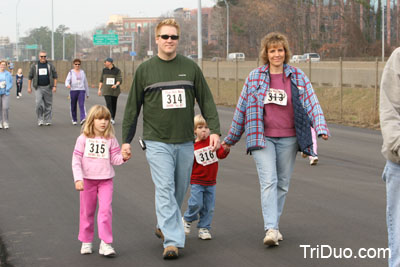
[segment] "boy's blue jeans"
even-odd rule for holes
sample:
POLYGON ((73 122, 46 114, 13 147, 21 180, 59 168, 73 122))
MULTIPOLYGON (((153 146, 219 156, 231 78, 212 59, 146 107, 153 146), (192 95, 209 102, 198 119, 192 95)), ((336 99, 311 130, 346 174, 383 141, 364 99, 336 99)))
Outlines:
POLYGON ((214 213, 215 207, 215 199, 216 185, 210 186, 206 186, 195 184, 191 184, 191 193, 190 197, 188 201, 188 208, 184 214, 185 221, 190 222, 195 221, 199 219, 197 226, 197 228, 204 228, 211 229, 211 224, 214 213))

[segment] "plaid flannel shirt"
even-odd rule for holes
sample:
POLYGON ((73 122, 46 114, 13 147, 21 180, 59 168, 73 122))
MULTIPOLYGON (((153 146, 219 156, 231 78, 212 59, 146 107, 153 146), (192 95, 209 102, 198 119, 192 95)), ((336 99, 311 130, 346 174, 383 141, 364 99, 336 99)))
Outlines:
MULTIPOLYGON (((252 150, 265 148, 264 121, 263 115, 264 113, 264 97, 268 94, 270 84, 269 65, 264 65, 252 71, 247 78, 244 85, 235 110, 230 130, 224 140, 227 144, 232 145, 239 141, 244 131, 246 132, 246 145, 247 153, 252 150)), ((308 78, 300 69, 284 64, 284 72, 286 77, 290 76, 291 82, 291 86, 296 86, 299 92, 299 98, 318 136, 325 134, 329 136, 329 131, 321 108, 316 95, 308 78)))

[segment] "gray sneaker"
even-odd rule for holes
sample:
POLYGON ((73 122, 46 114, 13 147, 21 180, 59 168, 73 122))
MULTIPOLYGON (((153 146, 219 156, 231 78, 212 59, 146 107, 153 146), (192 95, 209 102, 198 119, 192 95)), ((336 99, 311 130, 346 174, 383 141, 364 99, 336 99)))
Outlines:
POLYGON ((277 246, 279 245, 278 238, 278 230, 274 229, 268 229, 263 240, 264 245, 273 246, 277 246))
POLYGON ((198 233, 198 237, 203 240, 210 240, 212 237, 208 229, 206 228, 200 228, 198 233))
POLYGON ((43 120, 39 120, 38 122, 38 126, 42 126, 44 124, 43 120))

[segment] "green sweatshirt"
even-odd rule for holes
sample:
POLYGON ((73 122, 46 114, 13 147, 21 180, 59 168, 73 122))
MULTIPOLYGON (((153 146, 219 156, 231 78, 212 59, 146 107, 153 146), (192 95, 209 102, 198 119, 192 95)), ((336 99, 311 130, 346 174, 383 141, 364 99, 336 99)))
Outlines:
POLYGON ((156 56, 141 64, 137 69, 129 94, 126 105, 122 127, 122 135, 124 143, 130 143, 135 135, 138 117, 143 104, 143 139, 157 141, 167 143, 182 143, 194 140, 194 111, 195 99, 197 100, 200 110, 208 125, 212 134, 220 134, 220 128, 218 114, 211 92, 201 71, 201 70, 195 62, 181 55, 177 55, 173 60, 165 61, 156 56))

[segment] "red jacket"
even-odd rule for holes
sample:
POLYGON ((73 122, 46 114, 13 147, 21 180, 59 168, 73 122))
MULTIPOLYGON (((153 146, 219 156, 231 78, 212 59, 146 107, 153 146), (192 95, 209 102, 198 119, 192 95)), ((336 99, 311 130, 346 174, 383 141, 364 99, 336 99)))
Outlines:
MULTIPOLYGON (((196 161, 196 156, 194 160, 191 178, 191 184, 197 184, 205 186, 211 186, 216 184, 216 180, 218 169, 218 162, 217 162, 204 166, 196 161)), ((209 137, 205 140, 195 142, 194 147, 195 151, 209 146, 210 139, 209 137)), ((226 158, 229 153, 225 152, 222 146, 216 151, 217 158, 222 159, 226 158)))

